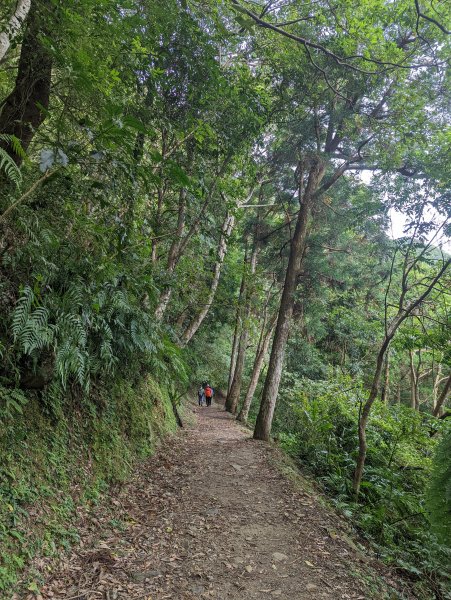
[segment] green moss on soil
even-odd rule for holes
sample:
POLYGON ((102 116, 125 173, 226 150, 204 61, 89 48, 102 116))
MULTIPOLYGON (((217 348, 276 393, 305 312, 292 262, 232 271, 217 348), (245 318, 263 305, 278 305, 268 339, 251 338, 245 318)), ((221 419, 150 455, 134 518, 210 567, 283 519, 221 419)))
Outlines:
POLYGON ((98 502, 111 485, 125 481, 130 474, 134 464, 152 454, 161 437, 177 429, 169 395, 150 378, 146 379, 135 385, 123 380, 97 389, 87 398, 76 402, 65 394, 51 398, 31 394, 22 414, 18 413, 1 424, 0 437, 0 598, 13 587, 31 560, 37 556, 53 556, 68 548, 77 538, 76 522, 77 508, 98 502))

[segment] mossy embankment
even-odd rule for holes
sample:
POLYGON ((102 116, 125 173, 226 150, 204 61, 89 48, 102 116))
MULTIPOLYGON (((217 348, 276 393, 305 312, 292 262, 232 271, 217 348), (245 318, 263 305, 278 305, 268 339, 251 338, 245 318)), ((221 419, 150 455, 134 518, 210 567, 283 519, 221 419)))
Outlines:
POLYGON ((40 557, 58 555, 78 539, 76 525, 80 511, 98 503, 112 486, 119 485, 126 480, 137 461, 151 455, 159 440, 177 427, 168 392, 147 376, 136 384, 121 380, 93 388, 89 397, 81 398, 67 392, 61 396, 27 395, 22 409, 1 424, 0 437, 0 598, 6 597, 25 573, 26 586, 33 588, 34 583, 32 563, 40 557))

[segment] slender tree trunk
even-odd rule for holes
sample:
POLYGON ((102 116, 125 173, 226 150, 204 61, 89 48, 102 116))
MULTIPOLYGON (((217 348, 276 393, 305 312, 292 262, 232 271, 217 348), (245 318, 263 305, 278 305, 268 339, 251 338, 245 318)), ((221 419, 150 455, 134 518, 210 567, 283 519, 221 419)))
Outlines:
POLYGON ((249 335, 249 329, 248 320, 250 313, 249 307, 247 308, 243 316, 243 321, 236 359, 236 361, 233 378, 229 392, 226 399, 225 408, 230 413, 235 414, 237 409, 241 391, 242 376, 245 362, 245 357, 249 335))
POLYGON ((154 235, 151 245, 151 259, 152 265, 156 263, 158 259, 157 251, 161 234, 161 220, 166 190, 166 182, 164 179, 162 172, 162 166, 164 163, 168 149, 168 136, 166 128, 162 128, 161 133, 161 162, 156 171, 159 175, 161 180, 160 181, 157 188, 157 193, 156 202, 157 202, 155 214, 152 221, 152 227, 154 235))
POLYGON ((263 366, 265 357, 268 351, 270 342, 276 325, 276 321, 274 318, 272 322, 264 335, 262 342, 259 347, 256 355, 250 380, 246 396, 241 409, 236 420, 243 422, 247 421, 250 408, 258 383, 263 366))
POLYGON ((388 350, 385 358, 384 373, 384 379, 382 388, 381 393, 381 400, 384 404, 388 405, 389 401, 389 379, 390 367, 389 352, 388 350))
MULTIPOLYGON (((177 226, 175 236, 171 244, 168 256, 166 272, 168 276, 172 276, 180 258, 179 251, 181 240, 185 226, 186 204, 187 191, 184 188, 180 190, 177 226)), ((161 293, 157 307, 155 311, 155 317, 158 321, 162 321, 171 297, 173 289, 172 285, 168 285, 161 293)))
POLYGON ((362 409, 360 414, 358 427, 359 447, 359 453, 355 470, 353 486, 355 498, 357 500, 360 490, 367 450, 366 429, 372 405, 378 396, 379 386, 382 371, 383 367, 384 355, 393 336, 395 331, 391 335, 390 339, 386 336, 377 357, 376 365, 371 390, 369 396, 362 409))
POLYGON ((2 62, 12 43, 19 33, 26 18, 30 10, 31 4, 31 0, 18 0, 14 12, 4 30, 5 31, 0 32, 0 63, 2 62))
POLYGON ((249 322, 251 307, 251 296, 248 278, 252 279, 255 272, 257 260, 257 253, 258 249, 256 240, 254 240, 254 246, 251 255, 249 273, 245 267, 244 291, 244 301, 245 305, 243 310, 242 317, 241 331, 238 348, 235 367, 232 381, 229 392, 226 399, 225 409, 233 414, 236 413, 241 391, 242 378, 245 361, 245 356, 247 348, 249 336, 249 322))
MULTIPOLYGON (((376 365, 371 388, 368 398, 364 405, 359 416, 358 430, 359 442, 359 452, 354 473, 353 488, 355 500, 358 500, 366 457, 367 446, 366 437, 366 429, 372 406, 378 394, 380 380, 385 352, 399 327, 411 314, 427 297, 451 264, 451 259, 447 259, 442 265, 438 272, 429 283, 423 293, 405 306, 403 302, 407 288, 406 280, 407 276, 405 270, 403 276, 403 291, 399 303, 399 309, 397 314, 386 329, 384 339, 377 357, 376 365)), ((451 388, 451 375, 449 385, 451 388)), ((413 266, 408 266, 410 271, 413 266)))
MULTIPOLYGON (((228 155, 224 160, 212 183, 201 208, 186 234, 184 235, 186 215, 186 189, 181 190, 179 205, 178 218, 176 234, 170 248, 168 258, 167 271, 170 275, 174 272, 177 265, 183 255, 190 240, 197 232, 199 228, 204 214, 215 193, 219 180, 223 177, 230 162, 232 156, 228 155)), ((155 316, 158 321, 162 320, 170 300, 172 293, 172 286, 168 285, 162 292, 158 305, 155 312, 155 316)), ((193 152, 190 145, 188 151, 188 168, 190 171, 193 161, 193 152)), ((152 262, 156 261, 156 244, 153 243, 152 252, 152 262)), ((158 206, 161 213, 160 198, 158 199, 158 206)))
POLYGON ((241 314, 241 307, 239 302, 237 307, 235 323, 234 333, 230 363, 228 382, 227 393, 228 395, 232 384, 236 363, 239 342, 240 336, 241 314))
POLYGON ((246 238, 244 260, 237 306, 234 333, 229 371, 227 397, 228 395, 233 381, 236 365, 239 342, 241 333, 242 321, 243 301, 245 292, 246 280, 246 272, 248 260, 248 242, 246 238))
MULTIPOLYGON (((49 0, 33 1, 28 14, 18 67, 18 71, 14 88, 3 104, 0 116, 0 133, 12 135, 18 138, 24 150, 28 148, 37 130, 45 118, 49 104, 52 66, 52 58, 46 46, 41 41, 41 36, 46 37, 48 16, 45 11, 53 11, 54 9, 49 0)), ((19 166, 22 161, 22 157, 18 155, 10 144, 3 142, 2 146, 19 166)))
POLYGON ((218 246, 217 258, 214 269, 213 280, 211 284, 209 294, 206 302, 202 309, 183 333, 181 339, 181 346, 183 347, 187 345, 199 328, 207 315, 212 305, 220 279, 221 270, 227 250, 228 239, 234 227, 235 219, 228 211, 226 217, 223 223, 221 234, 218 246))
POLYGON ((437 402, 439 390, 439 383, 441 379, 442 373, 442 366, 440 362, 437 367, 437 371, 434 378, 433 387, 432 414, 435 409, 437 402))
POLYGON ((190 304, 188 304, 182 311, 177 318, 175 322, 175 325, 178 330, 182 329, 188 314, 190 306, 190 304))
POLYGON ((290 247, 290 253, 280 305, 267 373, 263 390, 262 398, 254 432, 254 438, 269 441, 272 423, 281 377, 286 345, 293 313, 294 301, 294 295, 305 249, 310 211, 314 195, 324 174, 324 165, 317 159, 310 167, 306 188, 303 194, 303 164, 299 165, 301 179, 299 183, 299 198, 300 206, 294 234, 290 247))
POLYGON ((451 391, 451 375, 449 375, 447 379, 444 387, 438 399, 435 407, 433 411, 433 415, 437 417, 440 416, 442 410, 444 406, 448 396, 451 391))
POLYGON ((417 374, 414 363, 414 358, 413 351, 409 349, 410 368, 411 390, 411 407, 413 410, 417 410, 417 387, 418 385, 417 374))

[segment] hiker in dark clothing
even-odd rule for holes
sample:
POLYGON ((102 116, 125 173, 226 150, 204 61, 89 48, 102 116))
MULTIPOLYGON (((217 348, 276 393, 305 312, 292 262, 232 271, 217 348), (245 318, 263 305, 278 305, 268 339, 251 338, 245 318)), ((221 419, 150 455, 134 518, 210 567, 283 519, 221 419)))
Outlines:
POLYGON ((213 395, 213 389, 207 384, 206 388, 205 386, 205 391, 206 403, 207 407, 211 406, 211 403, 213 395))
POLYGON ((201 384, 201 386, 198 391, 198 402, 199 406, 203 406, 203 404, 205 400, 205 391, 203 386, 201 384))

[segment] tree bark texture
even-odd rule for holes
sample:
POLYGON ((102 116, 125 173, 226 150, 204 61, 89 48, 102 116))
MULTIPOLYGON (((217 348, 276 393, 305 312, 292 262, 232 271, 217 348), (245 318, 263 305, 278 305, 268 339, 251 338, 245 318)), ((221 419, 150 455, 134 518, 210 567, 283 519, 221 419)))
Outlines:
POLYGON ((441 411, 444 406, 447 399, 451 391, 451 375, 449 375, 447 379, 444 387, 438 398, 435 406, 433 411, 433 415, 437 417, 440 416, 441 411))
POLYGON ((388 350, 385 358, 384 371, 384 379, 381 392, 381 400, 384 404, 388 405, 389 401, 389 379, 390 369, 389 352, 388 350))
POLYGON ((265 357, 268 351, 270 342, 275 328, 276 322, 274 318, 269 327, 265 333, 262 342, 257 351, 249 384, 245 398, 241 409, 236 420, 246 423, 247 421, 251 404, 255 393, 263 366, 265 357))
POLYGON ((16 5, 14 12, 9 21, 4 31, 0 32, 0 63, 4 60, 5 56, 14 40, 18 35, 27 16, 30 10, 31 4, 31 0, 19 0, 16 5))
POLYGON ((235 323, 234 334, 232 345, 232 349, 230 361, 228 381, 227 394, 229 393, 232 384, 236 363, 237 357, 238 347, 240 336, 241 314, 241 309, 240 304, 237 307, 235 323))
POLYGON ((288 339, 294 304, 294 295, 306 245, 309 217, 314 195, 318 188, 324 173, 324 166, 319 159, 314 159, 308 170, 308 178, 305 190, 303 181, 305 168, 301 161, 299 168, 300 175, 299 188, 299 194, 300 208, 293 237, 290 246, 290 253, 280 305, 267 373, 263 390, 261 404, 254 431, 254 439, 269 441, 272 423, 281 377, 286 345, 288 339))
MULTIPOLYGON (((51 83, 52 57, 48 50, 40 41, 40 37, 47 34, 48 15, 45 11, 52 11, 47 0, 39 2, 33 0, 28 15, 22 44, 16 80, 14 89, 4 101, 0 115, 0 133, 12 135, 19 139, 23 149, 27 150, 37 130, 45 118, 49 104, 51 83)), ((19 166, 23 158, 17 154, 10 144, 4 142, 1 144, 19 166)))

